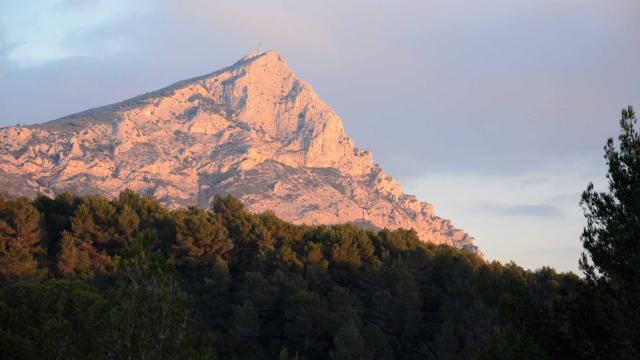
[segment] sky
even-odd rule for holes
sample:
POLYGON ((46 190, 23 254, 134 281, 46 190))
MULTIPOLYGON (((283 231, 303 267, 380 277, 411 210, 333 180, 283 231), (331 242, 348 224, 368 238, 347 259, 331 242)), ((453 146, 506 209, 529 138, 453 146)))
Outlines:
POLYGON ((371 149, 378 164, 401 183, 405 191, 435 205, 437 214, 450 219, 473 236, 488 260, 517 263, 531 270, 547 265, 562 271, 577 271, 577 260, 582 248, 579 238, 584 222, 579 203, 580 194, 590 181, 603 190, 606 186, 602 146, 608 137, 616 137, 621 107, 640 104, 640 2, 636 0, 349 0, 300 1, 290 0, 1 0, 0 5, 0 126, 36 123, 124 99, 227 66, 259 47, 279 51, 298 76, 310 82, 316 91, 341 117, 349 134, 359 147, 371 149))

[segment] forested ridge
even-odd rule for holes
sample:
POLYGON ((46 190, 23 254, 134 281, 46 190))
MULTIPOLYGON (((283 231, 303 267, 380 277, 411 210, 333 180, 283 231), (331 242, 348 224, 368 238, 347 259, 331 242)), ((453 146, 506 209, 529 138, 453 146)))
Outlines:
POLYGON ((639 329, 637 309, 640 255, 638 215, 640 211, 640 138, 634 128, 635 117, 631 108, 623 110, 619 150, 611 140, 604 151, 609 167, 609 192, 599 193, 589 186, 582 199, 587 221, 583 237, 585 253, 580 263, 585 276, 559 273, 548 267, 531 272, 511 263, 488 262, 464 250, 421 242, 412 230, 368 231, 354 225, 304 226, 287 223, 271 213, 251 214, 232 196, 217 196, 209 209, 192 208, 168 209, 152 198, 124 190, 117 199, 61 193, 54 198, 40 195, 34 199, 0 196, 0 358, 5 359, 290 359, 576 359, 637 358, 639 329))

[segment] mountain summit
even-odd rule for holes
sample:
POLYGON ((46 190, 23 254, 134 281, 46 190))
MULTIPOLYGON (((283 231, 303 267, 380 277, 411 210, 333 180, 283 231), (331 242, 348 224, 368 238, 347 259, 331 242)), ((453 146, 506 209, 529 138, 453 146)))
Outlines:
POLYGON ((171 206, 208 205, 215 194, 230 193, 240 197, 251 211, 273 210, 278 216, 295 223, 328 224, 351 222, 374 228, 413 228, 423 241, 448 244, 477 251, 470 236, 434 214, 432 206, 402 192, 399 185, 375 164, 369 151, 355 147, 337 114, 317 96, 310 85, 296 76, 278 53, 270 51, 246 56, 231 66, 216 72, 176 83, 168 87, 115 104, 86 111, 42 124, 25 127, 0 128, 0 189, 13 194, 32 196, 37 192, 52 194, 66 191, 114 196, 126 188, 154 196, 171 206))

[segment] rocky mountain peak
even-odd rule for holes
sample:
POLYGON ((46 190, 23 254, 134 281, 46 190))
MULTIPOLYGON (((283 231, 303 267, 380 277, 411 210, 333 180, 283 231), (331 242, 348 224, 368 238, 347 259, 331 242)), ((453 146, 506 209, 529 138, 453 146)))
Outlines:
POLYGON ((245 56, 240 60, 233 65, 244 64, 251 66, 272 67, 275 69, 284 67, 290 72, 291 72, 290 68, 284 60, 282 56, 278 52, 271 50, 267 50, 269 51, 251 53, 245 56))
POLYGON ((380 228, 414 228, 423 240, 474 248, 471 237, 434 215, 432 206, 402 193, 400 186, 373 163, 370 151, 355 147, 337 114, 317 96, 310 85, 298 78, 276 51, 247 55, 231 66, 216 72, 176 83, 165 88, 115 104, 93 109, 39 125, 0 129, 0 185, 19 193, 75 191, 82 193, 97 193, 112 196, 126 188, 153 195, 172 206, 193 205, 206 206, 216 193, 232 193, 242 198, 252 211, 272 210, 285 219, 299 223, 326 223, 354 222, 380 228), (26 185, 17 187, 8 184, 17 181, 26 185))

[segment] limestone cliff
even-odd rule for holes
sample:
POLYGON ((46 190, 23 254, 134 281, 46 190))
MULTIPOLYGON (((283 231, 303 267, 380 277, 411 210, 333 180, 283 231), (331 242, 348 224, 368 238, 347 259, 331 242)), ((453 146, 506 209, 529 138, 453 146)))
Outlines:
POLYGON ((114 195, 126 188, 153 195, 171 206, 207 205, 216 193, 231 193, 240 197, 252 211, 272 210, 284 219, 297 223, 322 224, 353 222, 376 228, 414 228, 423 241, 449 244, 477 251, 470 236, 434 214, 432 206, 402 192, 398 184, 373 163, 371 152, 355 147, 337 114, 315 94, 311 86, 294 74, 278 53, 268 52, 247 56, 228 68, 203 76, 176 83, 166 88, 115 104, 87 111, 39 125, 0 129, 0 192, 29 195, 39 192, 50 194, 66 191, 114 195))

